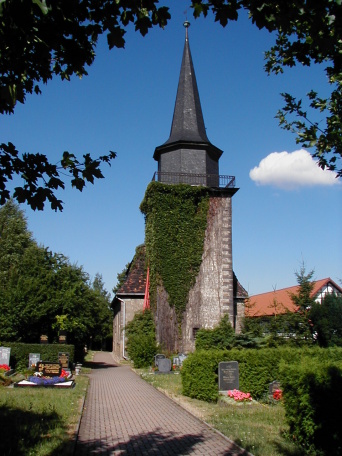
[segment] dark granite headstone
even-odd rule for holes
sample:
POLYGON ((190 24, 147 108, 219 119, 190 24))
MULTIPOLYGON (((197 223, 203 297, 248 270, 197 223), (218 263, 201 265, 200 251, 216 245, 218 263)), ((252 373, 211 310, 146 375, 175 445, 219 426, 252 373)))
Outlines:
POLYGON ((158 369, 160 373, 169 373, 171 370, 171 359, 164 358, 158 360, 158 369))
POLYGON ((239 367, 237 361, 232 361, 228 362, 220 362, 218 371, 219 383, 219 391, 227 391, 236 389, 239 390, 239 367))
POLYGON ((40 360, 40 354, 38 353, 29 353, 29 368, 33 368, 35 369, 37 364, 40 360))
POLYGON ((37 363, 36 371, 42 373, 44 377, 45 376, 53 377, 56 376, 60 376, 61 372, 61 365, 58 363, 51 362, 45 361, 41 361, 37 363))
POLYGON ((0 347, 0 366, 1 364, 5 364, 9 366, 10 366, 10 356, 11 348, 9 347, 0 347))
POLYGON ((164 359, 167 357, 163 354, 156 354, 154 358, 155 362, 155 366, 158 367, 159 360, 164 359))
POLYGON ((69 353, 61 352, 59 352, 58 355, 58 359, 60 364, 63 369, 69 369, 69 353))

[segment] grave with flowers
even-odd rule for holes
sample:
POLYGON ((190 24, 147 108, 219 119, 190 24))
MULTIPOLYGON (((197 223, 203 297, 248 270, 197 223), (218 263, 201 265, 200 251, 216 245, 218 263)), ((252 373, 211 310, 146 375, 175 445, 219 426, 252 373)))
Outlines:
POLYGON ((71 372, 64 370, 60 362, 38 361, 36 365, 35 371, 32 375, 28 375, 27 379, 18 382, 14 384, 14 387, 32 387, 36 388, 38 387, 71 388, 75 386, 75 382, 72 378, 71 372))
POLYGON ((9 347, 0 347, 0 364, 1 374, 2 372, 5 376, 9 376, 14 373, 14 369, 11 369, 10 364, 10 356, 11 348, 9 347))
POLYGON ((269 399, 273 400, 278 401, 282 399, 282 390, 279 381, 274 381, 269 384, 269 399))
POLYGON ((231 361, 227 362, 220 362, 218 367, 218 371, 219 389, 220 394, 227 394, 227 391, 232 390, 239 390, 239 366, 237 361, 231 361))

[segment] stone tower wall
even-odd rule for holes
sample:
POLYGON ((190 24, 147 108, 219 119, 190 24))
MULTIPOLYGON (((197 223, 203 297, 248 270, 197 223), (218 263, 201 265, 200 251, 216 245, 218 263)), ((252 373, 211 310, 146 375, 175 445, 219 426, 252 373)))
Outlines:
POLYGON ((216 326, 224 315, 228 313, 230 322, 234 327, 233 282, 232 253, 232 214, 231 195, 222 194, 210 198, 207 229, 205 237, 202 264, 195 284, 189 294, 189 298, 182 324, 182 343, 184 352, 194 351, 195 345, 195 339, 196 331, 201 328, 211 329, 216 326))
POLYGON ((212 328, 217 325, 223 316, 228 313, 232 325, 234 326, 233 281, 232 254, 232 218, 231 195, 221 192, 210 197, 207 226, 201 267, 194 286, 190 291, 187 305, 179 333, 175 311, 169 306, 167 294, 162 287, 158 287, 157 298, 157 309, 156 313, 157 341, 162 344, 164 348, 172 352, 190 352, 194 350, 196 331, 201 328, 212 328))

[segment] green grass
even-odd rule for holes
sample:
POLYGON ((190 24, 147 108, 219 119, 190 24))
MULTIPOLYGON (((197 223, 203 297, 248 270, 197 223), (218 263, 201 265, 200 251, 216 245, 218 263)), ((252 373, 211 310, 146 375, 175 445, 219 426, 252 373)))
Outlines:
POLYGON ((73 389, 33 388, 20 388, 0 387, 0 427, 1 431, 0 448, 0 455, 5 456, 15 455, 20 456, 43 456, 47 455, 52 456, 72 454, 73 438, 80 416, 81 408, 89 380, 84 375, 76 376, 76 385, 73 389))
POLYGON ((157 375, 151 374, 146 370, 140 369, 135 371, 145 380, 171 397, 197 416, 205 421, 226 436, 251 453, 256 456, 303 456, 301 450, 288 438, 289 430, 285 420, 285 412, 281 403, 265 404, 254 402, 250 404, 239 404, 220 401, 216 404, 201 401, 182 396, 181 375, 157 375))

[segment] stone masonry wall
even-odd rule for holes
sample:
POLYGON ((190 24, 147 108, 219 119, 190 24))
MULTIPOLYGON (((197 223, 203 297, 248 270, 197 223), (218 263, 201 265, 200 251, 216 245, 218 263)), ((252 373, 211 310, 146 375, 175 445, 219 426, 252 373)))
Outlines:
POLYGON ((162 287, 158 287, 157 298, 157 310, 156 314, 157 340, 167 349, 174 352, 190 352, 194 350, 196 331, 201 328, 212 328, 218 324, 224 314, 228 313, 230 321, 234 326, 233 283, 232 252, 232 217, 231 194, 221 193, 210 197, 207 226, 201 267, 194 287, 190 290, 188 302, 181 326, 181 333, 179 333, 175 312, 168 304, 167 294, 162 287))
POLYGON ((231 324, 234 325, 233 284, 232 251, 232 217, 231 196, 226 194, 210 197, 210 202, 207 227, 204 244, 203 259, 196 282, 189 294, 189 298, 182 324, 182 347, 184 352, 194 351, 196 331, 201 328, 212 328, 218 324, 224 314, 228 313, 231 324))
MULTIPOLYGON (((123 301, 126 304, 120 303, 114 311, 113 328, 113 355, 119 359, 123 357, 123 331, 126 325, 132 320, 134 316, 138 311, 142 311, 143 307, 144 299, 142 298, 127 298, 123 301)), ((127 355, 125 346, 125 352, 124 356, 128 356, 127 355)), ((125 345, 127 341, 125 337, 125 345)))

